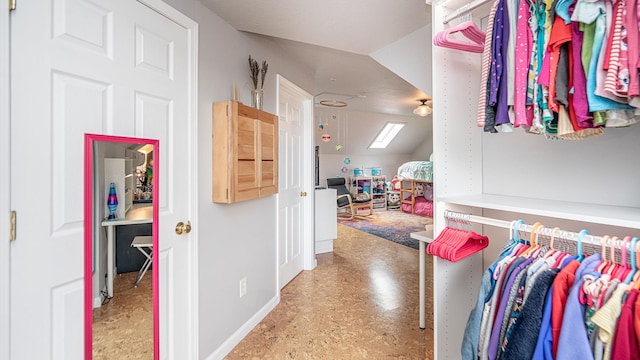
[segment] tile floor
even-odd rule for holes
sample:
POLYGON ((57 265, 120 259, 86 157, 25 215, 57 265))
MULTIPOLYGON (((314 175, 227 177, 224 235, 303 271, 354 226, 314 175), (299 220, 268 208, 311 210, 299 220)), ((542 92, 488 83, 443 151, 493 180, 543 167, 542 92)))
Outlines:
POLYGON ((276 307, 225 359, 243 359, 433 359, 432 274, 432 257, 427 255, 427 329, 420 330, 418 320, 418 251, 339 224, 338 229, 338 240, 334 241, 334 252, 318 255, 318 265, 315 270, 302 272, 282 290, 281 301, 276 307))
MULTIPOLYGON (((342 225, 338 224, 338 238, 334 243, 334 253, 319 254, 317 268, 312 271, 303 271, 282 290, 281 301, 271 313, 249 333, 245 339, 227 356, 227 360, 242 359, 433 359, 432 274, 432 257, 427 255, 427 329, 421 330, 418 325, 418 251, 342 225)), ((153 359, 151 287, 151 276, 145 276, 137 289, 132 286, 136 273, 117 276, 114 287, 115 296, 108 305, 94 311, 94 359, 153 359)))
POLYGON ((114 296, 107 304, 93 310, 93 360, 100 360, 153 359, 153 315, 152 292, 152 278, 150 270, 142 279, 138 287, 133 287, 137 272, 133 272, 117 275, 114 279, 114 296))

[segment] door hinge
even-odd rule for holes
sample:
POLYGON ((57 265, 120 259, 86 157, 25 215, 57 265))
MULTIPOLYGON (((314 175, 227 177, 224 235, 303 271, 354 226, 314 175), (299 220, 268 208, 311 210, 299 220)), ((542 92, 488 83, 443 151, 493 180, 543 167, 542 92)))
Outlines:
POLYGON ((17 0, 8 0, 9 10, 11 11, 16 9, 16 4, 17 0))
POLYGON ((226 198, 228 201, 229 197, 229 190, 227 187, 226 192, 226 198))
POLYGON ((9 240, 12 241, 16 239, 16 211, 12 211, 10 212, 9 227, 9 240))

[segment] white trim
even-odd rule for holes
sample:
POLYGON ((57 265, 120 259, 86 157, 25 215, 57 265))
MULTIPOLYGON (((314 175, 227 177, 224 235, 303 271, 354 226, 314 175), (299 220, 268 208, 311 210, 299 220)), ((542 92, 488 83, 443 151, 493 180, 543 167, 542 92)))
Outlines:
POLYGON ((184 358, 191 359, 199 358, 198 331, 198 230, 197 222, 198 216, 198 153, 198 31, 198 23, 161 0, 136 0, 141 3, 184 28, 188 31, 188 63, 190 76, 189 81, 188 125, 190 138, 190 145, 188 151, 191 161, 188 165, 190 177, 190 191, 187 195, 192 200, 187 216, 194 225, 188 239, 189 245, 189 294, 190 299, 189 304, 188 317, 190 324, 188 331, 188 354, 183 354, 184 358))
MULTIPOLYGON (((190 217, 197 222, 198 217, 198 180, 199 176, 198 172, 199 168, 198 163, 198 96, 198 24, 194 22, 189 29, 190 40, 189 43, 189 54, 191 58, 189 62, 191 67, 190 92, 190 96, 191 102, 189 107, 190 145, 190 158, 191 160, 189 172, 191 179, 190 187, 191 191, 188 195, 191 200, 190 217)), ((191 265, 189 271, 190 284, 191 308, 190 314, 189 345, 190 352, 186 358, 193 359, 199 358, 199 346, 199 323, 198 286, 199 282, 198 273, 198 243, 199 235, 198 226, 194 226, 192 232, 190 239, 190 245, 189 264, 191 265)))
POLYGON ((466 14, 479 7, 490 2, 492 0, 477 0, 466 4, 454 11, 445 17, 442 22, 446 24, 464 14, 466 14))
POLYGON ((217 360, 222 359, 232 351, 251 331, 255 327, 271 312, 280 301, 280 297, 279 293, 273 298, 235 332, 220 346, 212 353, 205 358, 205 360, 217 360))
POLYGON ((8 237, 9 228, 8 223, 8 217, 11 210, 10 165, 11 159, 10 152, 11 148, 10 123, 10 105, 11 101, 10 92, 11 83, 10 78, 11 69, 10 64, 10 12, 5 2, 4 6, 0 6, 0 53, 4 54, 0 58, 0 78, 4 79, 0 84, 0 235, 0 272, 0 359, 9 359, 11 351, 10 322, 10 289, 10 253, 11 249, 8 237))
POLYGON ((198 25, 195 21, 190 18, 161 0, 137 0, 137 1, 155 11, 179 25, 184 27, 186 29, 197 29, 198 25))

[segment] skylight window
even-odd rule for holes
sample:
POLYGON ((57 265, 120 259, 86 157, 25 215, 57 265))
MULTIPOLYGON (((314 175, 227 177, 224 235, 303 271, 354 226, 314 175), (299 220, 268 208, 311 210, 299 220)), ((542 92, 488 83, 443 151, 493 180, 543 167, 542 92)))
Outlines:
POLYGON ((370 149, 376 148, 383 149, 387 147, 388 145, 395 137, 404 126, 404 123, 397 123, 387 122, 382 130, 378 134, 371 144, 369 146, 370 149))

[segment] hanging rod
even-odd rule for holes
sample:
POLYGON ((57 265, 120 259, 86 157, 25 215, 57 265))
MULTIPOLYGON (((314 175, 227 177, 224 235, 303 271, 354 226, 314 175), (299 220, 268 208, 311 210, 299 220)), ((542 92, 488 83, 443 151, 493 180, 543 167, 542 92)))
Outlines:
POLYGON ((443 24, 446 24, 452 20, 453 20, 464 14, 492 1, 494 0, 475 0, 475 1, 468 3, 446 16, 443 21, 443 24))
MULTIPOLYGON (((456 212, 449 210, 445 210, 445 218, 449 220, 468 222, 493 226, 508 229, 512 229, 512 222, 503 220, 456 212)), ((578 242, 580 234, 578 233, 564 230, 556 231, 554 235, 554 228, 539 227, 537 233, 544 236, 551 237, 552 235, 556 238, 578 242)), ((582 235, 582 243, 597 246, 601 246, 604 237, 588 234, 582 235)), ((519 226, 516 230, 531 233, 534 225, 524 224, 519 226)), ((615 248, 620 249, 622 245, 622 241, 615 244, 615 248)))

